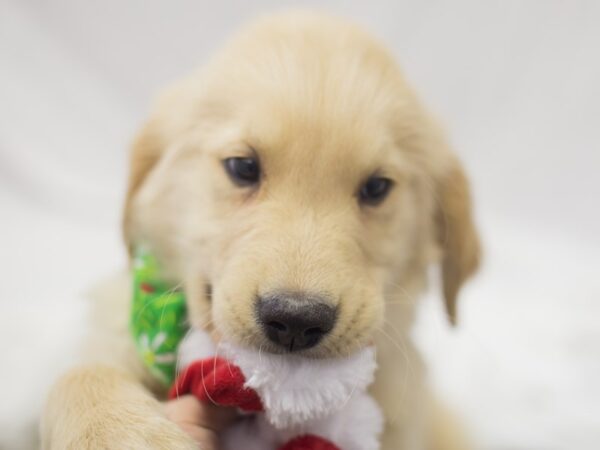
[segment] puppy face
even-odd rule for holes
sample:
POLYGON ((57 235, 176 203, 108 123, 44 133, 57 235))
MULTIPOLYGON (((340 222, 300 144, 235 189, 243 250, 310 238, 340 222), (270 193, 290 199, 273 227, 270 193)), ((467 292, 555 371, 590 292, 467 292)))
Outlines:
MULTIPOLYGON (((347 354, 371 342, 374 331, 383 325, 386 300, 396 299, 401 291, 421 282, 426 265, 435 258, 441 219, 447 232, 454 214, 439 215, 434 199, 439 198, 441 179, 458 168, 388 56, 375 43, 350 26, 303 18, 295 31, 278 20, 260 24, 240 37, 201 75, 178 84, 165 97, 135 145, 126 222, 128 237, 133 245, 151 245, 174 280, 185 283, 191 319, 196 326, 213 327, 224 338, 272 352, 299 352, 319 358, 347 354)), ((458 205, 466 210, 455 214, 470 227, 468 197, 458 205)), ((466 267, 458 276, 458 284, 473 268, 466 267)))

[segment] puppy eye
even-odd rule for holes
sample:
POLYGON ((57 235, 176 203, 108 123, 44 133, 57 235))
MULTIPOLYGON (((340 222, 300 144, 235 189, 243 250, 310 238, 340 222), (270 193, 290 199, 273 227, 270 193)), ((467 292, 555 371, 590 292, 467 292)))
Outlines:
POLYGON ((375 206, 382 202, 388 194, 393 184, 392 180, 382 177, 372 176, 364 183, 359 192, 359 198, 361 203, 372 206, 375 206))
POLYGON ((223 161, 226 170, 233 182, 240 186, 247 186, 255 184, 260 180, 260 167, 257 159, 249 157, 231 157, 233 158, 228 158, 223 161))

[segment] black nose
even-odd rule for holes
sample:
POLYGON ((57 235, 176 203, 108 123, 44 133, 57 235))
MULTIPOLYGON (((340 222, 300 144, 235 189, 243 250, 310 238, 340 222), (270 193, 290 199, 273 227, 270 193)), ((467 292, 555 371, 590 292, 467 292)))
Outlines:
POLYGON ((337 314, 334 308, 324 303, 322 299, 298 294, 280 294, 277 295, 259 298, 257 304, 257 313, 259 322, 269 340, 291 352, 307 349, 316 345, 334 326, 337 314))

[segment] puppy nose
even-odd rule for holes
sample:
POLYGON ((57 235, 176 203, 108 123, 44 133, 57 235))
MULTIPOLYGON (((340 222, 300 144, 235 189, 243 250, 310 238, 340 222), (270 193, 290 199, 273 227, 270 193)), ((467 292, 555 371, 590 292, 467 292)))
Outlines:
POLYGON ((257 304, 257 315, 264 332, 270 341, 292 352, 307 349, 315 346, 333 328, 337 315, 335 309, 322 301, 323 299, 296 294, 280 295, 259 298, 257 304))

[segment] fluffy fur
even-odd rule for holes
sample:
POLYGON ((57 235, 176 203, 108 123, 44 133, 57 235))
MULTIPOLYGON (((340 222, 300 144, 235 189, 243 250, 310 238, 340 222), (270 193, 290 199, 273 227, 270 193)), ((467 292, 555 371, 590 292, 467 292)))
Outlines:
MULTIPOLYGON (((133 146, 129 187, 125 213, 125 233, 128 245, 150 245, 175 283, 184 283, 192 323, 230 341, 270 352, 278 351, 264 336, 254 314, 255 297, 283 290, 317 293, 340 312, 335 327, 320 344, 305 353, 314 358, 343 357, 376 342, 379 368, 372 391, 385 415, 383 450, 460 449, 463 444, 444 431, 448 428, 431 407, 420 360, 408 337, 416 298, 424 286, 428 266, 440 262, 445 302, 450 319, 455 320, 457 292, 479 263, 479 245, 472 217, 467 179, 442 134, 409 87, 392 58, 373 38, 352 24, 318 14, 294 13, 266 17, 241 32, 202 70, 165 91, 133 146), (222 168, 223 158, 250 155, 259 157, 265 177, 256 189, 235 187, 222 168), (377 207, 359 206, 356 195, 362 183, 375 172, 394 180, 391 194, 377 207)), ((43 425, 44 448, 120 448, 126 437, 136 449, 193 448, 191 441, 164 418, 160 404, 153 398, 162 393, 137 362, 126 328, 128 289, 99 300, 93 345, 87 353, 105 364, 101 370, 90 365, 67 374, 52 391, 43 425)))

